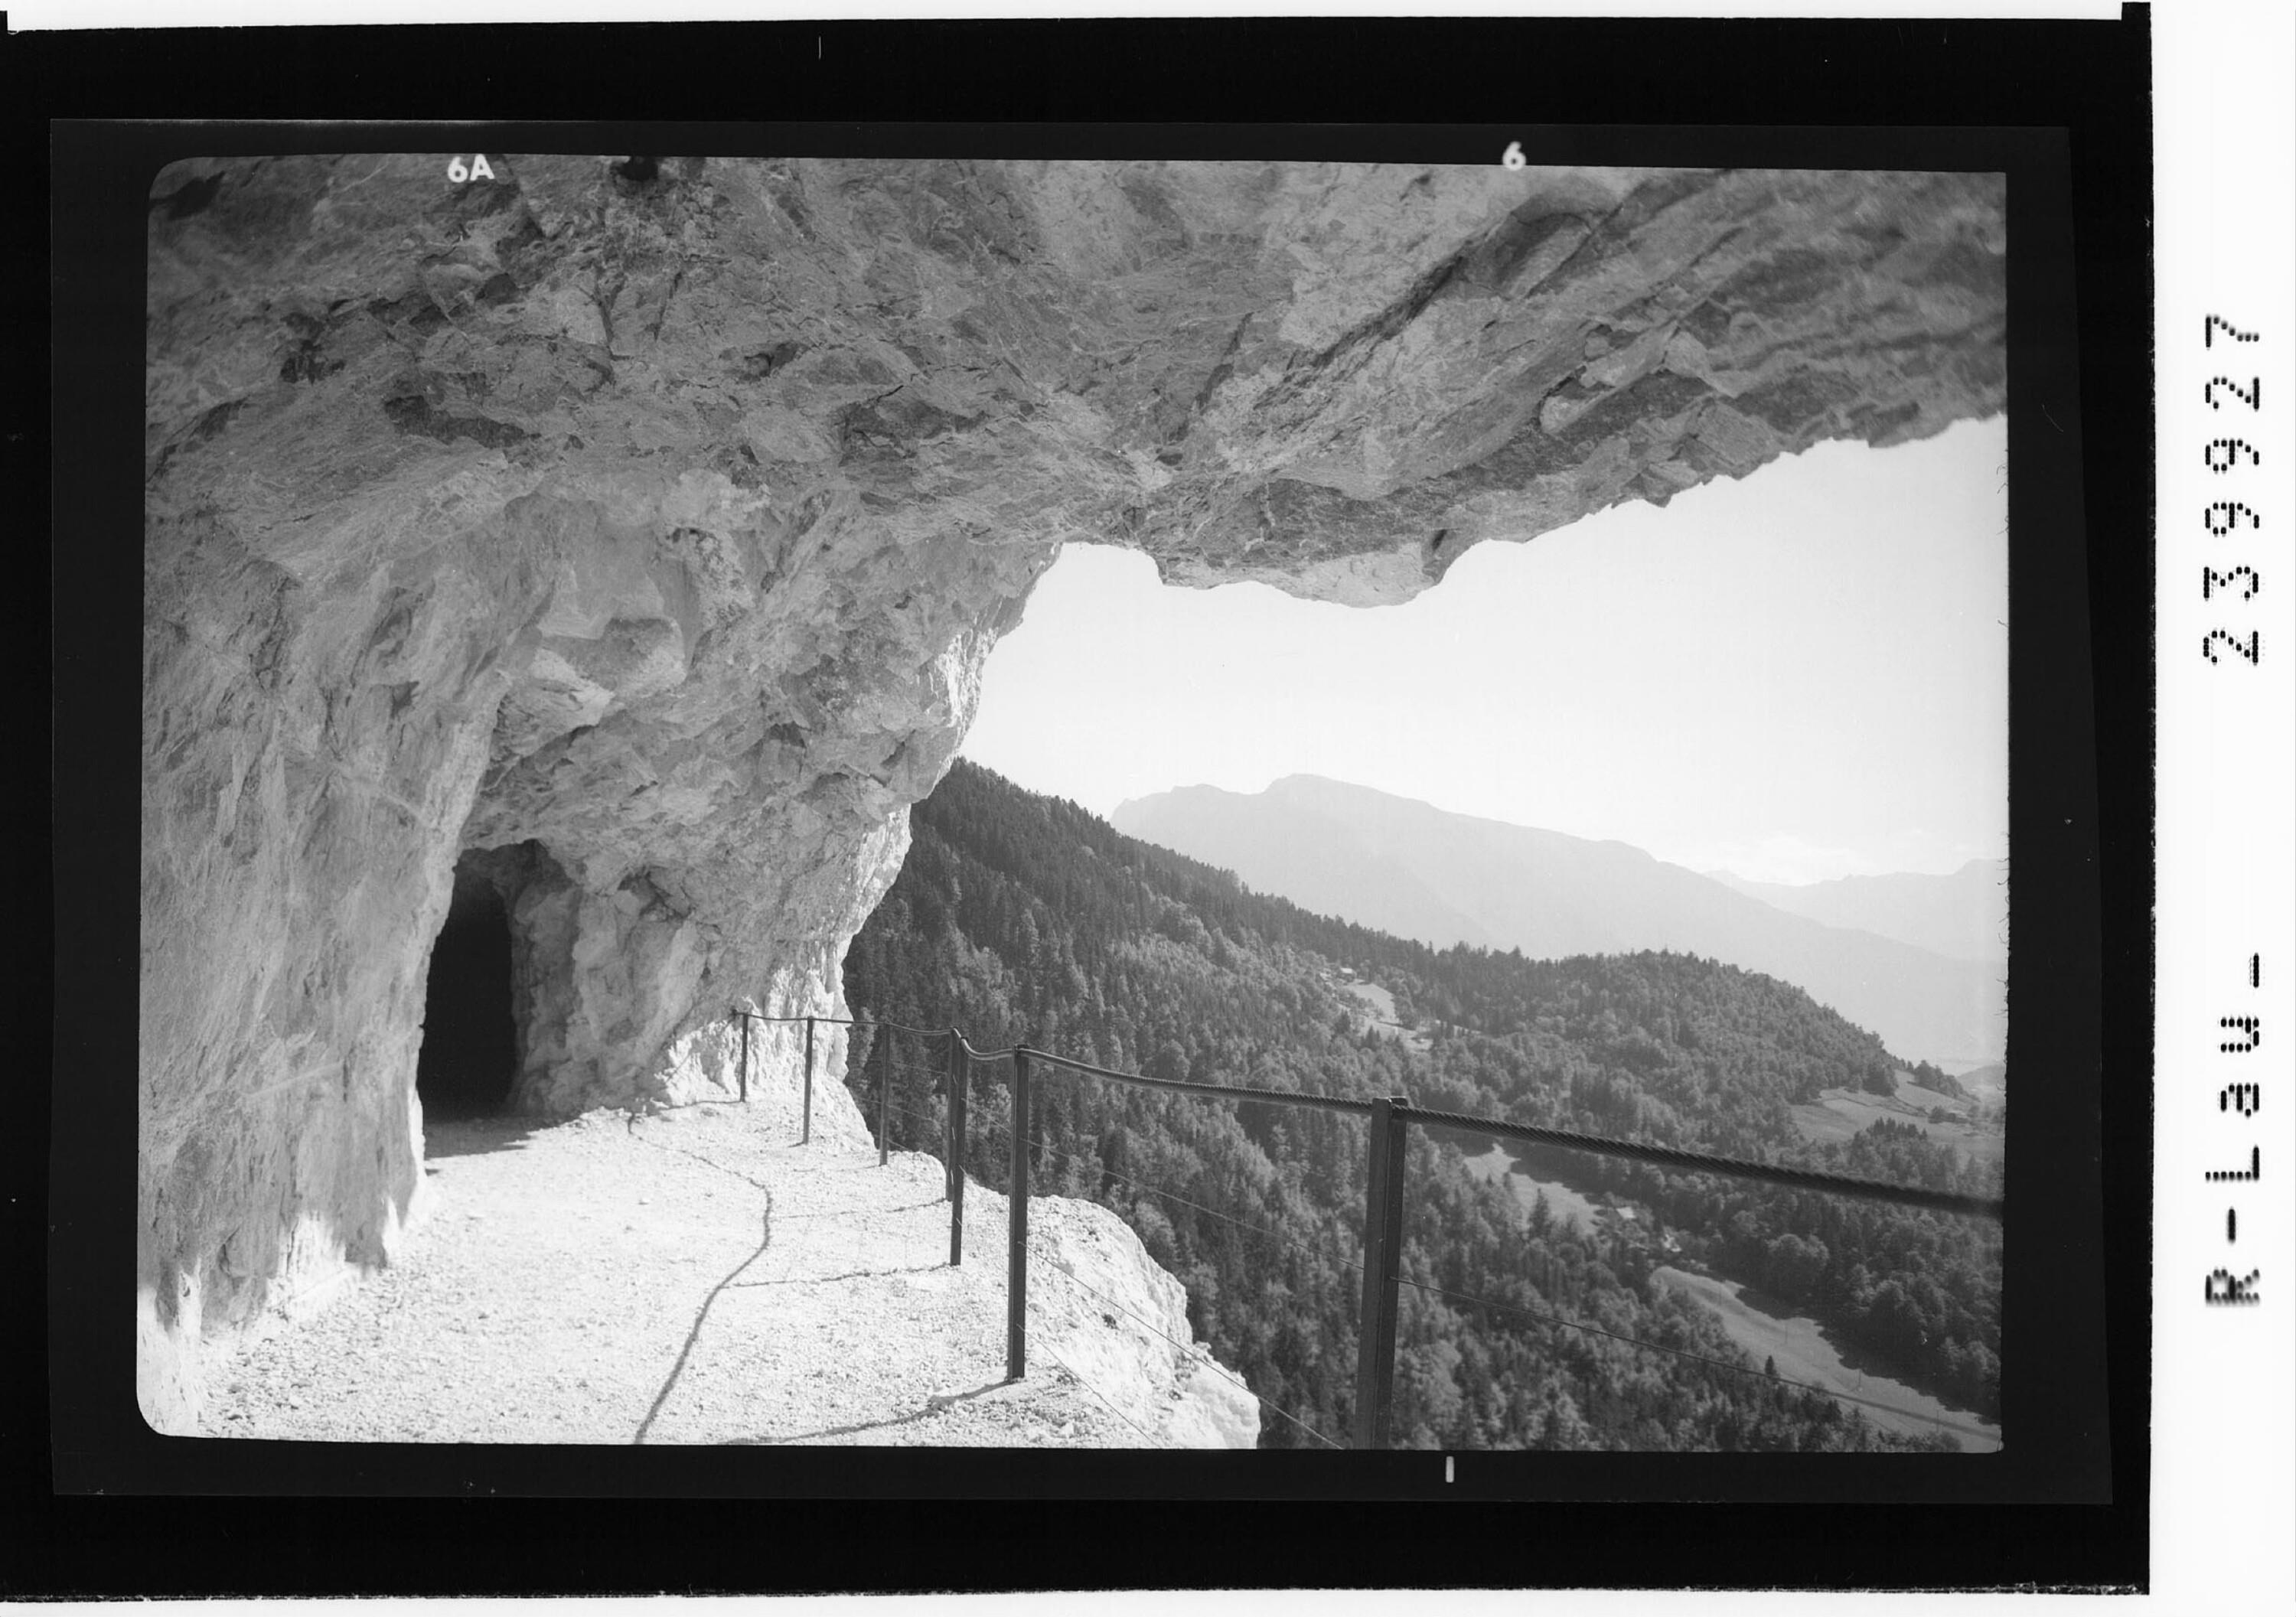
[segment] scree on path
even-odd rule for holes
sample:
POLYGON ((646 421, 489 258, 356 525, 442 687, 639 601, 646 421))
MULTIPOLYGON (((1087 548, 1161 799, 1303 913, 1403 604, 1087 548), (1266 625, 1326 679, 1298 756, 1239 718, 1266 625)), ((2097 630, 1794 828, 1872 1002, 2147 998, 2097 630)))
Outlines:
POLYGON ((1226 1372, 1173 1340, 1145 1296, 1094 1271, 1089 1293, 1076 1276, 1078 1252, 1110 1248, 1100 1209, 1051 1197, 1031 1201, 1028 1376, 1005 1383, 1006 1199, 968 1184, 964 1264, 948 1266, 949 1212, 941 1163, 929 1155, 895 1152, 887 1165, 846 1141, 796 1145, 764 1115, 707 1104, 641 1117, 605 1111, 549 1127, 511 1118, 429 1125, 430 1208, 390 1267, 344 1288, 314 1316, 254 1334, 212 1366, 203 1432, 210 1436, 350 1441, 1160 1447, 1205 1443, 1205 1416, 1181 1388, 1226 1372))

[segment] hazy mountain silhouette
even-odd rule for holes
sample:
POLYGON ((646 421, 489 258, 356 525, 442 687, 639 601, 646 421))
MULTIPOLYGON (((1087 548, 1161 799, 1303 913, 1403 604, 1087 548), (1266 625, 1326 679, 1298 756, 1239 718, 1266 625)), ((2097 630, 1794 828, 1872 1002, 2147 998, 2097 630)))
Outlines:
POLYGON ((1955 958, 1997 964, 2006 958, 2007 915, 2006 860, 1971 860, 1949 876, 1908 873, 1848 877, 1802 885, 1753 882, 1720 871, 1708 873, 1712 879, 1785 911, 1832 926, 1856 928, 1955 958))
POLYGON ((1975 1097, 1983 1100, 1999 1100, 2005 1096, 2005 1069, 2001 1062, 1991 1062, 1971 1069, 1956 1076, 1963 1088, 1975 1097))
POLYGON ((1235 872, 1248 885, 1321 912, 1439 947, 1463 942, 1543 957, 1665 948, 1706 956, 1789 981, 1881 1037, 1891 1052, 1908 1059, 1994 1057, 2005 1049, 2005 999, 2002 967, 1948 956, 1868 931, 1824 924, 1630 846, 1447 813, 1415 800, 1316 776, 1291 776, 1254 796, 1193 786, 1123 803, 1109 819, 1120 831, 1235 872))

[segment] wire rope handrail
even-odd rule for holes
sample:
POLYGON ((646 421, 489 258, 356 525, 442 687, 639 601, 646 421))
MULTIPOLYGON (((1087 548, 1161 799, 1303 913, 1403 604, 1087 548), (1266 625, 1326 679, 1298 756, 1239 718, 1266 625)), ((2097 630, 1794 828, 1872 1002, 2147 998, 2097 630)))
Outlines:
POLYGON ((940 1127, 940 1120, 895 1104, 890 1109, 903 1116, 930 1128, 940 1127))
MULTIPOLYGON (((2005 1212, 2004 1199, 1899 1185, 1636 1141, 1624 1140, 1400 1103, 1392 1110, 1406 1121, 1497 1137, 1512 1138, 1695 1172, 1716 1173, 1830 1194, 1890 1202, 1935 1211, 2000 1220, 2005 1212)), ((1024 1055, 1054 1068, 1144 1088, 1367 1114, 1374 1109, 1372 1101, 1309 1093, 1160 1078, 1111 1069, 1021 1044, 1002 1050, 980 1052, 951 1029, 930 1030, 891 1022, 824 1016, 771 1016, 736 1009, 736 1014, 761 1021, 781 1022, 822 1022, 857 1027, 882 1027, 935 1039, 955 1037, 968 1060, 990 1061, 1024 1055)))
POLYGON ((1089 1168, 1141 1191, 1199 1211, 1255 1235, 1272 1240, 1321 1262, 1329 1262, 1360 1270, 1361 1262, 1335 1254, 1320 1252, 1297 1240, 1264 1227, 1251 1225, 1232 1215, 1123 1175, 1092 1160, 1078 1157, 1054 1147, 1039 1145, 1040 1150, 1081 1167, 1089 1168))
POLYGON ((1199 1359, 1191 1345, 1179 1342, 1168 1334, 1120 1301, 1107 1295, 1063 1266, 1059 1272, 1078 1287, 1123 1313, 1171 1345, 1193 1361, 1203 1363, 1217 1375, 1334 1449, 1343 1447, 1305 1421, 1257 1391, 1209 1357, 1199 1359))
POLYGON ((732 1008, 731 1014, 758 1022, 785 1024, 811 1022, 860 1028, 884 1028, 931 1038, 945 1038, 951 1033, 949 1029, 926 1029, 879 1018, 854 1018, 819 1014, 806 1015, 768 1014, 736 1007, 732 1008))
POLYGON ((1168 1448, 1168 1444, 1159 1443, 1153 1435, 1142 1426, 1051 1347, 1047 1346, 1046 1351, 1071 1377, 1142 1436, 1149 1448, 1168 1448))
MULTIPOLYGON (((1162 1191, 1103 1168, 1101 1171, 1144 1191, 1164 1197, 1235 1226, 1248 1233, 1268 1237, 1321 1261, 1328 1257, 1271 1230, 1257 1227, 1173 1193, 1162 1191)), ((1188 1344, 1183 1344, 1122 1302, 1104 1293, 1063 1266, 1060 1271, 1076 1285, 1122 1312, 1193 1360, 1198 1357, 1188 1344)), ((1215 1373, 1330 1448, 1342 1447, 1307 1422, 1261 1394, 1213 1360, 1205 1360, 1215 1373)), ((1046 1353, 1156 1447, 1156 1441, 1048 1345, 1046 1353)), ((928 1128, 937 1126, 938 1120, 893 1103, 888 1109, 928 1128)), ((1052 1146, 1038 1145, 1046 1153, 1080 1166, 1100 1166, 1052 1146)), ((902 1063, 912 1072, 931 1072, 930 1068, 902 1063)), ((1360 1269, 1360 1264, 1341 1257, 1336 1262, 1360 1269)))
POLYGON ((1142 1087, 1234 1099, 1267 1101, 1366 1115, 1374 1108, 1370 1101, 1312 1093, 1207 1083, 1191 1079, 1160 1079, 1144 1074, 1124 1072, 1054 1055, 1024 1044, 1015 1047, 1015 1053, 1072 1072, 1142 1087))
POLYGON ((2004 1216, 2004 1200, 1915 1186, 1899 1186, 1816 1170, 1719 1156, 1639 1142, 1615 1139, 1400 1104, 1393 1109, 1404 1120, 1425 1125, 1517 1139, 1680 1169, 1685 1171, 1716 1173, 1842 1195, 1885 1201, 1936 1211, 1998 1219, 2004 1216))
MULTIPOLYGON (((901 1032, 940 1045, 947 1059, 940 1071, 930 1062, 898 1056, 890 1038, 868 1057, 877 1064, 880 1134, 889 1136, 892 1112, 941 1134, 945 1170, 950 1177, 952 1266, 961 1261, 966 1077, 975 1062, 1011 1061, 1013 1110, 1008 1204, 1008 1380, 1025 1374, 1026 1213, 1029 1156, 1042 1153, 1328 1262, 1324 1255, 1298 1241, 1037 1141, 1028 1125, 1031 1065, 1144 1088, 1369 1115, 1371 1132, 1364 1262, 1335 1260, 1363 1276, 1364 1307, 1359 1327, 1356 1445, 1380 1447, 1387 1442, 1394 1372, 1395 1298, 1400 1285, 1488 1310, 1493 1309, 1580 1331, 1975 1436, 1988 1435, 1918 1411, 1773 1375, 1523 1307, 1458 1293, 1401 1276, 1403 1191, 1408 1128, 1413 1124, 1637 1161, 1680 1173, 1718 1175, 1997 1221, 2005 1217, 2005 1200, 1742 1159, 1415 1105, 1404 1095, 1367 1099, 1157 1077, 1105 1067, 1021 1044, 982 1052, 954 1027, 934 1030, 866 1016, 773 1015, 734 1006, 743 1023, 743 1097, 747 1099, 747 1022, 806 1024, 806 1137, 809 1142, 815 1023, 901 1032), (938 1076, 947 1104, 939 1119, 890 1103, 898 1070, 900 1077, 938 1076)), ((1254 1391, 1251 1395, 1328 1444, 1332 1441, 1254 1391)), ((890 1138, 880 1138, 880 1163, 885 1162, 890 1138)), ((1251 1390, 1220 1367, 1220 1373, 1249 1393, 1251 1390)))
MULTIPOLYGON (((1472 1295, 1405 1276, 1400 1283, 1422 1293, 1476 1308, 1494 1309, 1709 1366, 1729 1372, 1920 1421, 1939 1429, 1982 1438, 1991 1435, 1975 1428, 1918 1410, 1732 1363, 1693 1350, 1633 1336, 1523 1305, 1472 1295)), ((1090 1160, 1040 1145, 1042 1152, 1078 1166, 1094 1169, 1108 1178, 1285 1246, 1312 1258, 1360 1271, 1364 1266, 1357 1260, 1320 1252, 1275 1231, 1247 1223, 1233 1215, 1122 1174, 1090 1160)), ((1274 1408, 1327 1443, 1331 1441, 1263 1398, 1274 1408)), ((1069 1279, 1119 1307, 1079 1277, 1070 1274, 1069 1279)))

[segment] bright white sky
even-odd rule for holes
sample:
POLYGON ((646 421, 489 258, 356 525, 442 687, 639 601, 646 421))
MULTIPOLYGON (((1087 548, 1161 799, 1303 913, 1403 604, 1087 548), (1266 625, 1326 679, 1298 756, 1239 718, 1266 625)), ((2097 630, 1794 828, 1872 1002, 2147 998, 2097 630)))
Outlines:
POLYGON ((1687 867, 1794 882, 1893 871, 1945 872, 2007 852, 2006 426, 2001 416, 1884 451, 1839 442, 1681 494, 1665 510, 1635 503, 1526 543, 1475 546, 1433 590, 1404 605, 1365 610, 1298 600, 1256 583, 1202 591, 1162 587, 1145 556, 1110 547, 1071 544, 1039 583, 1021 625, 992 652, 965 755, 1025 785, 1107 815, 1121 800, 1198 783, 1250 793, 1295 772, 1357 783, 1467 814, 1635 845, 1687 867))

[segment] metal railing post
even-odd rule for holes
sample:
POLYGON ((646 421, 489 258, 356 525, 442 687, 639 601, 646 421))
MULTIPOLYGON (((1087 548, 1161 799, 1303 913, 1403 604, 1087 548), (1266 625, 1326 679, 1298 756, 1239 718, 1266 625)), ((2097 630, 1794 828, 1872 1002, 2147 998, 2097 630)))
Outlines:
POLYGON ((806 1020, 805 1060, 801 1144, 810 1144, 810 1121, 815 1057, 815 1017, 808 1015, 806 1020))
POLYGON ((949 1264, 953 1267, 961 1266, 963 1252, 963 1207, 965 1176, 966 1129, 970 1063, 961 1034, 953 1026, 949 1031, 947 1111, 948 1139, 948 1193, 951 1207, 949 1264))
POLYGON ((1027 1223, 1029 1188, 1028 1133, 1030 1111, 1029 1060, 1025 1051, 1016 1050, 1013 1057, 1008 1237, 1007 1381, 1020 1380, 1026 1375, 1025 1323, 1027 1283, 1027 1223))
POLYGON ((878 1024, 874 1031, 879 1041, 880 1071, 878 1120, 877 1131, 880 1143, 880 1167, 885 1166, 889 1161, 890 1104, 892 1076, 891 1041, 889 1030, 882 1024, 878 1024))
POLYGON ((1395 1106, 1409 1104, 1407 1096, 1374 1099, 1369 1131, 1368 1190, 1365 1226, 1364 1285, 1360 1315, 1353 1445, 1358 1448, 1384 1449, 1389 1445, 1398 1293, 1403 1202, 1402 1188, 1407 1120, 1394 1113, 1395 1106))
POLYGON ((739 1096, 742 1102, 747 1104, 749 1096, 749 1070, 750 1020, 747 1014, 737 1010, 736 1014, 740 1021, 742 1035, 739 1084, 739 1096))

